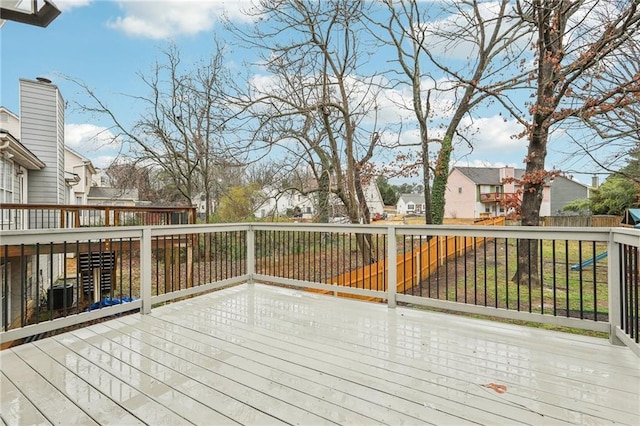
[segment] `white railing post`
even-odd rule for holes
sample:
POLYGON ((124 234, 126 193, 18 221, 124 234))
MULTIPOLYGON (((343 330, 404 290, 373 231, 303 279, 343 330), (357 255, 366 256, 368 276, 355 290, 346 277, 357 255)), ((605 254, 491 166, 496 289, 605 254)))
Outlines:
POLYGON ((255 267, 255 232, 252 225, 250 225, 247 231, 247 241, 246 239, 247 247, 246 246, 247 254, 247 273, 249 277, 248 280, 249 285, 254 283, 255 267))
POLYGON ((621 263, 619 245, 614 240, 614 234, 615 230, 612 230, 609 235, 608 250, 607 254, 608 264, 608 315, 610 327, 609 338, 611 344, 620 345, 625 345, 616 335, 616 329, 621 326, 621 315, 620 306, 621 300, 620 285, 621 263))
POLYGON ((140 295, 142 304, 141 309, 141 314, 149 314, 151 311, 151 294, 152 296, 151 286, 152 279, 151 262, 152 248, 151 227, 143 227, 140 242, 140 295))
POLYGON ((396 297, 397 275, 397 243, 395 226, 388 226, 387 251, 387 281, 388 303, 388 308, 396 308, 396 297))

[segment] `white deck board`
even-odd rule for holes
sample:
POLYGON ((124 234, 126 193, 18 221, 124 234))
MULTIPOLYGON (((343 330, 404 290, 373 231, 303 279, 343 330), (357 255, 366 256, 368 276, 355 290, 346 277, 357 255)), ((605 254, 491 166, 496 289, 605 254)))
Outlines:
POLYGON ((130 425, 137 424, 145 424, 135 417, 125 409, 88 384, 83 378, 73 373, 50 357, 45 352, 32 350, 29 346, 21 346, 13 350, 17 355, 44 379, 61 392, 69 399, 79 406, 84 412, 91 413, 92 418, 98 423, 107 423, 107 422, 130 425))
MULTIPOLYGON (((407 383, 416 383, 415 377, 419 377, 421 381, 436 382, 440 388, 431 389, 430 395, 440 396, 443 391, 453 392, 450 398, 459 397, 455 392, 464 389, 466 399, 473 399, 470 393, 470 389, 486 398, 487 389, 481 385, 496 381, 496 369, 485 373, 485 380, 480 382, 477 370, 461 377, 460 365, 467 365, 471 360, 462 360, 458 366, 451 362, 439 371, 433 367, 433 363, 427 364, 413 358, 403 359, 397 350, 392 363, 361 351, 354 352, 331 344, 329 340, 324 340, 316 347, 300 339, 296 340, 285 334, 278 335, 270 325, 269 330, 262 338, 264 345, 277 346, 280 338, 293 342, 295 349, 303 358, 305 363, 315 362, 319 364, 316 368, 322 368, 323 363, 330 362, 348 371, 354 370, 379 377, 408 387, 407 383), (451 368, 458 368, 457 374, 452 374, 451 368)), ((520 403, 526 403, 530 398, 542 403, 547 402, 546 412, 550 413, 558 401, 558 396, 537 390, 529 392, 532 383, 521 383, 514 387, 512 381, 504 374, 506 380, 500 381, 515 390, 519 390, 523 399, 520 403)), ((613 406, 619 409, 634 410, 635 406, 626 401, 625 392, 619 392, 616 398, 612 398, 613 406)), ((567 389, 558 385, 558 378, 551 377, 540 387, 567 389)), ((238 335, 238 329, 244 326, 239 323, 230 328, 228 339, 238 335)), ((575 405, 575 391, 572 396, 563 400, 568 405, 575 405)), ((586 407, 597 416, 597 401, 586 407)), ((487 400, 476 400, 479 408, 486 407, 487 400)), ((422 387, 413 385, 422 392, 428 392, 423 382, 422 387)), ((507 413, 509 409, 501 408, 500 413, 507 413)), ((215 329, 217 335, 223 327, 219 326, 215 329)), ((265 353, 269 349, 261 348, 261 353, 265 353)), ((464 401, 468 408, 471 401, 464 401)), ((600 391, 594 385, 593 391, 600 391)), ((505 397, 496 398, 504 401, 505 397)), ((604 390, 610 394, 612 390, 604 390)), ((510 397, 517 395, 512 393, 510 397)))
POLYGON ((0 352, 1 422, 5 424, 257 424, 517 424, 640 424, 640 360, 627 348, 612 346, 606 340, 404 308, 389 309, 383 305, 255 284, 238 286, 153 309, 151 315, 129 315, 0 352), (503 394, 486 386, 491 383, 507 387, 503 394))
POLYGON ((0 416, 3 424, 12 425, 26 424, 33 425, 38 425, 51 424, 35 406, 4 374, 0 374, 0 387, 1 391, 0 406, 0 416))
POLYGON ((9 352, 5 355, 3 350, 2 363, 2 367, 3 373, 7 375, 8 379, 17 387, 32 404, 40 410, 45 418, 50 422, 56 424, 87 424, 85 425, 97 424, 93 418, 78 407, 58 389, 48 382, 13 352, 9 352))
MULTIPOLYGON (((320 370, 327 369, 322 364, 330 359, 337 367, 343 366, 343 370, 336 375, 346 374, 350 371, 359 371, 365 374, 372 374, 382 379, 420 391, 419 398, 430 394, 430 404, 438 405, 440 396, 444 394, 447 399, 457 401, 464 401, 464 409, 468 411, 474 409, 487 410, 491 413, 498 412, 505 417, 505 421, 529 419, 533 422, 540 420, 539 414, 532 413, 531 398, 538 398, 537 404, 544 404, 545 398, 549 401, 539 412, 547 413, 545 422, 550 422, 553 418, 571 421, 579 410, 576 406, 576 394, 564 401, 572 409, 567 409, 557 405, 557 397, 553 396, 547 398, 546 392, 532 392, 523 398, 514 398, 518 393, 498 397, 481 385, 495 381, 495 375, 490 375, 485 382, 478 382, 476 374, 469 375, 469 380, 460 380, 459 375, 452 375, 448 369, 460 367, 450 362, 444 371, 439 373, 435 372, 431 364, 420 367, 420 362, 411 358, 405 359, 396 350, 392 364, 387 361, 392 358, 386 355, 381 359, 375 356, 381 349, 373 349, 373 356, 366 356, 362 352, 354 353, 336 346, 329 339, 314 347, 319 327, 317 319, 313 319, 316 325, 311 343, 305 342, 303 338, 290 336, 296 333, 294 325, 286 323, 281 327, 273 325, 274 320, 270 318, 262 324, 267 330, 262 336, 253 338, 261 341, 264 346, 257 349, 262 353, 268 353, 270 346, 277 346, 281 343, 280 339, 286 340, 283 351, 292 344, 294 349, 303 359, 303 363, 317 362, 316 368, 320 370), (516 404, 521 404, 526 408, 514 409, 516 404), (433 389, 433 382, 438 385, 433 389), (411 370, 417 365, 417 370, 411 370)), ((610 398, 614 405, 619 405, 627 411, 638 409, 631 403, 624 403, 624 392, 610 398)), ((226 338, 233 339, 243 327, 248 327, 239 322, 229 327, 229 334, 226 338)), ((599 417, 599 407, 595 403, 586 404, 586 412, 595 417, 599 417)), ((550 381, 545 386, 563 388, 568 384, 550 381)), ((197 324, 198 320, 188 317, 183 320, 190 324, 197 324)), ((218 324, 214 333, 218 334, 226 326, 218 324)), ((347 340, 359 334, 355 332, 345 334, 347 340)), ((200 315, 204 312, 200 309, 190 309, 186 311, 196 312, 200 315)), ((448 410, 461 409, 450 403, 448 410)), ((253 325, 249 330, 259 330, 261 326, 253 325)), ((518 387, 527 391, 531 384, 518 387)), ((622 413, 621 418, 613 420, 623 421, 626 415, 622 413)), ((181 322, 180 317, 171 322, 181 322)), ((227 322, 228 314, 222 314, 227 322)), ((203 301, 193 300, 196 304, 203 301)))

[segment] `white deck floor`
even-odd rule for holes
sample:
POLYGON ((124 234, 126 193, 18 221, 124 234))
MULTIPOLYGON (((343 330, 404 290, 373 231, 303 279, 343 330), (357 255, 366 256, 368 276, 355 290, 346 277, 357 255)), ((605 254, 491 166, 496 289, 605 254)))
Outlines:
POLYGON ((611 346, 604 340, 402 308, 396 308, 255 284, 240 286, 154 309, 150 316, 131 315, 0 352, 1 420, 6 424, 203 424, 377 424, 601 424, 616 423, 640 425, 640 361, 629 349, 611 346))

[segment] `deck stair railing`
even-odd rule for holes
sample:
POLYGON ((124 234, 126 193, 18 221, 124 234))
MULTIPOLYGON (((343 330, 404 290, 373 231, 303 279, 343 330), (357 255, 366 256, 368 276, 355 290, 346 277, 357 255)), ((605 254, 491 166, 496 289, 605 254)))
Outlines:
POLYGON ((258 281, 374 300, 386 300, 391 308, 398 303, 590 330, 609 334, 611 341, 625 344, 640 354, 639 271, 640 230, 616 228, 564 228, 485 226, 411 226, 255 223, 222 225, 143 226, 7 231, 0 232, 0 286, 2 290, 0 343, 46 333, 56 329, 130 311, 150 312, 153 305, 235 284, 258 281), (525 266, 517 262, 525 254, 530 258, 525 266), (526 242, 532 251, 523 253, 521 242, 526 242), (93 257, 85 253, 106 253, 110 255, 93 257))

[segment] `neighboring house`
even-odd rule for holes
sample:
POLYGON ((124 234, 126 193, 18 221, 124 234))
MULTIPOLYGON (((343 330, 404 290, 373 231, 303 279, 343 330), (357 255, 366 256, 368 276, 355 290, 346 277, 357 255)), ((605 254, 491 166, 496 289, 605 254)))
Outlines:
POLYGON ((89 205, 103 205, 126 206, 135 206, 139 200, 137 189, 122 189, 106 187, 94 187, 96 186, 90 188, 87 198, 89 205))
POLYGON ((109 186, 108 181, 109 183, 109 179, 107 175, 107 171, 105 169, 101 168, 96 168, 96 173, 92 175, 92 181, 90 186, 96 186, 100 187, 105 186, 109 186))
MULTIPOLYGON (((45 79, 31 80, 21 79, 19 83, 20 103, 19 116, 0 106, 0 203, 38 204, 85 204, 90 201, 93 177, 96 171, 90 161, 74 151, 65 147, 64 134, 64 101, 57 87, 45 79)), ((43 301, 36 298, 46 295, 50 288, 59 284, 61 277, 65 275, 65 256, 59 253, 29 255, 29 260, 24 262, 18 257, 1 257, 0 262, 0 284, 2 299, 0 303, 0 327, 19 319, 25 308, 32 308, 43 301)), ((61 211, 53 209, 13 210, 2 210, 1 224, 3 229, 25 229, 56 228, 70 222, 64 221, 61 211)), ((94 194, 94 203, 124 205, 136 205, 137 191, 120 191, 110 188, 94 194)), ((84 217, 80 217, 80 224, 86 224, 84 217)))
POLYGON ((28 192, 28 199, 30 203, 64 204, 68 193, 64 165, 65 158, 64 151, 64 101, 57 87, 46 80, 36 81, 20 79, 20 141, 38 158, 47 165, 41 169, 29 173, 28 192))
MULTIPOLYGON (((290 213, 295 213, 304 219, 313 219, 318 213, 318 192, 312 192, 306 194, 293 190, 282 191, 276 188, 265 188, 263 191, 262 201, 254 211, 255 217, 260 218, 284 216, 290 213)), ((371 215, 380 214, 384 214, 384 206, 380 192, 373 178, 371 182, 363 188, 367 205, 371 215)), ((329 216, 334 217, 344 214, 344 207, 341 201, 335 194, 331 194, 329 198, 329 216)), ((309 183, 309 187, 313 189, 317 187, 317 182, 314 180, 309 183)))
POLYGON ((371 216, 380 215, 380 216, 384 214, 384 203, 382 197, 375 179, 371 179, 370 183, 364 186, 363 190, 364 190, 365 199, 371 216))
MULTIPOLYGON (((192 202, 196 208, 196 212, 200 219, 204 220, 206 215, 207 209, 207 197, 205 192, 200 192, 202 193, 196 194, 193 198, 192 202)), ((215 204, 214 197, 210 197, 209 204, 209 212, 212 213, 215 211, 215 204)))
MULTIPOLYGON (((46 165, 19 141, 20 128, 17 116, 5 108, 0 107, 0 203, 28 203, 28 176, 30 172, 43 169, 46 165)), ((20 217, 9 217, 7 212, 3 212, 2 222, 2 229, 21 229, 20 217)))
POLYGON ((396 214, 420 214, 424 213, 425 209, 425 200, 424 195, 416 194, 401 194, 396 205, 396 214))
MULTIPOLYGON (((16 115, 4 108, 0 108, 0 126, 3 130, 0 134, 1 157, 2 201, 35 204, 63 204, 68 190, 64 167, 64 102, 57 87, 44 79, 36 81, 21 79, 19 83, 20 99, 20 114, 16 115)), ((20 317, 24 304, 31 306, 41 301, 35 299, 37 294, 44 294, 63 272, 64 256, 60 254, 47 255, 32 255, 29 262, 21 262, 19 258, 6 257, 0 260, 0 276, 2 283, 2 299, 0 309, 6 306, 7 312, 0 312, 0 325, 4 326, 20 317)), ((11 218, 13 229, 32 229, 56 227, 60 226, 59 211, 49 216, 31 210, 11 218)))
MULTIPOLYGON (((572 179, 571 176, 567 177, 568 176, 559 175, 548 181, 548 185, 550 186, 550 215, 563 215, 574 214, 576 213, 567 212, 563 210, 565 205, 577 199, 585 199, 589 197, 590 187, 572 179)), ((595 187, 597 187, 597 182, 595 182, 595 187)))
POLYGON ((90 160, 66 146, 64 147, 65 171, 67 184, 71 184, 70 178, 73 183, 69 188, 68 197, 66 203, 69 204, 84 205, 88 204, 88 195, 94 181, 94 176, 97 175, 97 171, 90 160))
POLYGON ((297 205, 296 199, 296 195, 300 195, 296 191, 290 190, 282 191, 275 188, 266 187, 261 192, 260 199, 260 203, 255 210, 254 214, 257 218, 261 218, 285 216, 289 213, 292 213, 297 205))
MULTIPOLYGON (((507 178, 521 179, 525 171, 511 167, 494 168, 486 167, 454 167, 450 173, 445 198, 445 218, 479 218, 500 216, 509 213, 505 207, 505 203, 519 199, 520 185, 514 182, 504 182, 507 178)), ((558 214, 569 201, 588 197, 588 187, 565 176, 557 176, 552 179, 548 179, 543 189, 543 197, 540 209, 540 217, 553 215, 558 214)))

